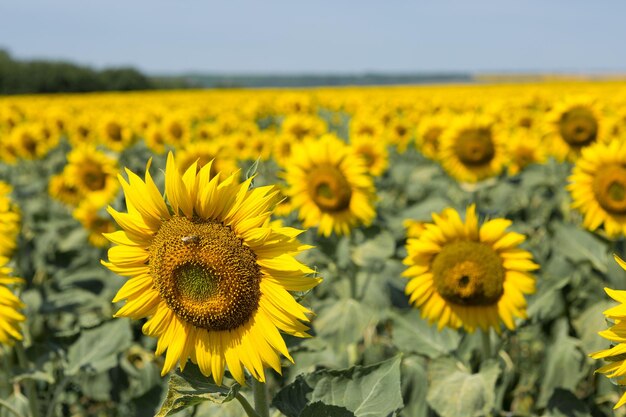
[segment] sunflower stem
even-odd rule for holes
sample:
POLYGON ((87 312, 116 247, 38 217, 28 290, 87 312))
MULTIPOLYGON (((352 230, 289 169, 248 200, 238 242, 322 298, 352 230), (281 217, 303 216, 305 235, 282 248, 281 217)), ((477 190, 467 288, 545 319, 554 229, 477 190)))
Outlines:
POLYGON ((248 401, 242 394, 238 393, 237 393, 235 397, 245 411, 247 416, 250 417, 260 417, 259 415, 254 409, 248 401))
POLYGON ((259 417, 269 417, 269 412, 268 393, 266 384, 255 379, 253 379, 253 387, 255 408, 256 412, 259 417))
POLYGON ((490 333, 490 329, 488 330, 481 330, 481 335, 483 351, 483 361, 491 358, 492 357, 491 346, 490 333))
MULTIPOLYGON (((35 385, 33 380, 28 380, 27 378, 24 382, 26 393, 29 403, 30 410, 33 417, 39 417, 39 411, 37 397, 37 393, 35 385)), ((19 366, 24 370, 28 370, 29 368, 28 360, 26 356, 25 350, 22 343, 18 341, 15 345, 15 350, 18 361, 19 366)))

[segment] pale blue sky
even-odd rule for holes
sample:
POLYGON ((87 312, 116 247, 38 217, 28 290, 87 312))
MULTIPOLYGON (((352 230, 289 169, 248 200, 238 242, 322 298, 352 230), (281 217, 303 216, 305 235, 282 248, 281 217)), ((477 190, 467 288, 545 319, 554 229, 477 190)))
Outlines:
POLYGON ((231 0, 219 2, 204 0, 0 0, 0 47, 8 48, 14 56, 21 58, 60 58, 98 67, 118 65, 132 65, 151 73, 173 73, 186 71, 252 73, 311 73, 459 71, 521 71, 626 72, 626 0, 585 1, 581 0, 455 0, 407 1, 276 0, 254 1, 231 0))

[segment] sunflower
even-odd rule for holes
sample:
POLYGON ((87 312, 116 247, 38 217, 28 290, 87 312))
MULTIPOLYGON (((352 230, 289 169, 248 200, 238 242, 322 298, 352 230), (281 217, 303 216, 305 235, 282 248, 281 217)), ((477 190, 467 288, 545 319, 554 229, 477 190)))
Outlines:
POLYGON ((383 141, 373 139, 367 136, 361 137, 357 136, 352 138, 351 139, 351 149, 356 155, 365 161, 369 174, 375 177, 383 174, 388 169, 389 159, 387 148, 383 141))
POLYGON ((195 163, 198 170, 212 161, 211 168, 211 176, 215 176, 219 171, 224 175, 229 175, 238 170, 236 160, 216 142, 210 142, 205 141, 190 143, 178 152, 177 162, 181 173, 184 173, 191 165, 195 163))
POLYGON ((602 225, 608 236, 613 237, 626 235, 626 143, 620 140, 614 140, 609 143, 597 143, 583 150, 573 169, 572 174, 568 179, 569 183, 567 187, 571 194, 573 200, 572 207, 581 211, 584 215, 583 226, 589 230, 594 231, 602 225))
POLYGON ((303 114, 293 114, 293 115, 286 116, 281 125, 281 132, 285 135, 289 137, 294 141, 300 141, 312 138, 317 138, 328 130, 327 124, 321 119, 315 116, 303 114))
POLYGON ((290 198, 294 208, 299 210, 299 217, 303 222, 305 228, 318 226, 318 233, 328 237, 333 231, 338 235, 349 234, 351 228, 359 224, 370 225, 376 214, 373 204, 375 191, 372 179, 367 173, 367 168, 363 160, 352 153, 349 147, 333 135, 326 135, 318 140, 310 140, 294 145, 292 158, 286 169, 284 176, 288 184, 286 192, 290 198))
MULTIPOLYGON (((626 362, 625 358, 626 350, 626 291, 616 290, 605 288, 606 293, 614 300, 621 304, 605 310, 602 314, 613 323, 609 329, 599 332, 599 335, 612 342, 611 348, 592 353, 590 356, 595 359, 603 359, 609 363, 596 370, 597 373, 601 373, 614 380, 617 385, 626 386, 626 362)), ((624 393, 614 407, 614 409, 626 404, 626 393, 624 393)), ((616 255, 615 259, 622 268, 626 270, 626 263, 616 255)))
POLYGON ((9 288, 9 286, 22 283, 23 279, 11 277, 12 269, 7 266, 9 259, 0 255, 0 344, 12 345, 15 340, 22 340, 22 336, 20 330, 20 323, 25 321, 25 316, 18 311, 25 306, 20 300, 9 288))
POLYGON ((430 159, 437 160, 440 146, 440 138, 446 127, 450 123, 451 117, 439 114, 435 115, 427 116, 419 120, 416 133, 416 145, 423 155, 430 159))
POLYGON ((144 141, 147 147, 153 152, 159 154, 165 153, 166 149, 166 136, 163 131, 163 128, 160 124, 156 123, 149 126, 146 130, 144 138, 144 141))
POLYGON ((542 143, 537 135, 533 134, 527 130, 518 129, 510 134, 506 147, 507 155, 507 171, 509 175, 516 175, 527 166, 534 163, 544 163, 547 158, 547 154, 542 143))
POLYGON ((117 163, 115 159, 106 154, 96 150, 94 146, 84 145, 73 150, 67 155, 68 163, 64 169, 63 173, 66 177, 71 178, 79 193, 83 197, 97 201, 103 206, 111 201, 115 196, 119 188, 116 178, 117 174, 117 163))
POLYGON ((118 114, 104 114, 99 121, 99 138, 104 145, 113 151, 117 152, 121 152, 131 145, 135 139, 134 131, 130 127, 132 123, 128 118, 118 114))
POLYGON ((17 126, 11 133, 11 138, 18 157, 30 160, 42 159, 49 151, 53 142, 47 139, 51 136, 46 136, 42 125, 34 123, 28 123, 17 126))
POLYGON ((553 156, 558 160, 566 160, 575 161, 580 154, 582 149, 605 139, 607 125, 600 106, 590 98, 584 97, 568 98, 557 104, 547 116, 547 138, 553 156))
POLYGON ((48 194, 53 198, 65 204, 72 206, 78 206, 82 198, 81 193, 75 181, 62 173, 50 177, 48 186, 48 194))
POLYGON ((102 248, 109 246, 109 241, 102 235, 105 233, 111 233, 115 231, 115 224, 108 218, 103 216, 98 213, 101 208, 102 207, 91 200, 83 200, 80 204, 73 212, 73 217, 81 223, 84 228, 88 233, 88 240, 93 246, 102 248))
POLYGON ((465 222, 462 221, 457 211, 449 208, 438 214, 432 213, 434 223, 423 224, 424 229, 417 238, 409 238, 407 242, 407 256, 403 263, 409 267, 402 275, 409 279, 405 290, 411 304, 421 309, 421 315, 432 323, 437 322, 439 330, 446 326, 456 329, 462 327, 471 333, 478 327, 487 332, 490 327, 500 332, 502 322, 510 330, 515 329, 514 317, 526 318, 526 303, 524 295, 533 293, 535 289, 535 279, 529 272, 538 269, 538 265, 533 262, 531 253, 516 247, 526 239, 524 235, 506 231, 512 221, 500 218, 492 219, 479 226, 474 204, 467 208, 465 222))
POLYGON ((184 145, 190 141, 191 137, 191 131, 189 117, 182 113, 174 113, 166 116, 161 122, 162 132, 165 138, 165 143, 177 148, 184 145))
POLYGON ((387 142, 397 147, 399 153, 404 153, 413 137, 414 131, 413 125, 407 120, 397 116, 391 119, 387 128, 387 142))
POLYGON ((441 152, 439 158, 445 170, 453 177, 460 181, 467 182, 477 182, 498 175, 503 169, 506 153, 504 144, 497 130, 493 128, 493 122, 490 118, 470 115, 466 115, 457 118, 442 134, 440 140, 441 152))
POLYGON ((291 360, 287 347, 278 330, 299 337, 306 337, 309 310, 297 303, 288 291, 307 291, 316 286, 322 279, 305 277, 314 272, 293 257, 309 247, 295 239, 302 231, 270 224, 269 220, 278 198, 273 186, 249 189, 252 179, 239 184, 237 172, 222 180, 219 174, 211 178, 211 162, 198 169, 194 163, 182 176, 171 152, 167 159, 165 174, 165 199, 154 183, 147 166, 145 181, 127 169, 128 181, 120 177, 126 199, 127 213, 107 209, 123 230, 105 235, 115 246, 108 250, 109 262, 102 263, 113 271, 130 278, 112 301, 126 300, 126 304, 116 313, 116 317, 149 318, 143 327, 144 334, 158 338, 156 355, 166 352, 162 375, 172 370, 178 362, 182 370, 188 360, 197 363, 202 373, 221 384, 226 365, 235 380, 245 384, 244 367, 260 382, 265 380, 264 368, 268 365, 280 373, 280 353, 291 360))
POLYGON ((11 186, 4 182, 0 181, 0 256, 7 256, 12 253, 16 246, 16 241, 20 228, 20 220, 21 216, 18 208, 10 197, 12 190, 11 186))

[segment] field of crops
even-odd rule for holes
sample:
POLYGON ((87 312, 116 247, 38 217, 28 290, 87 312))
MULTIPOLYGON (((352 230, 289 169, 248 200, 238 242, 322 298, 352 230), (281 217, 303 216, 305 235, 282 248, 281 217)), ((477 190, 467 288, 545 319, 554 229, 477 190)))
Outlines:
POLYGON ((626 416, 622 385, 626 385, 626 305, 626 220, 626 83, 563 83, 296 90, 231 90, 38 96, 0 98, 0 417, 107 416, 285 416, 289 417, 468 416, 626 416))

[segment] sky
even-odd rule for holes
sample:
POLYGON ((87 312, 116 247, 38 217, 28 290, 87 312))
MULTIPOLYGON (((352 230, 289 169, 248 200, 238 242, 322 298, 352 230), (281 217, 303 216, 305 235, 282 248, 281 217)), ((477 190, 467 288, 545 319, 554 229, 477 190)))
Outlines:
POLYGON ((62 59, 98 68, 129 65, 151 74, 175 74, 188 72, 254 74, 331 73, 498 72, 523 72, 626 73, 626 24, 626 1, 622 0, 470 0, 388 1, 352 0, 274 0, 252 1, 232 0, 216 2, 207 0, 0 0, 0 46, 19 59, 62 59))

